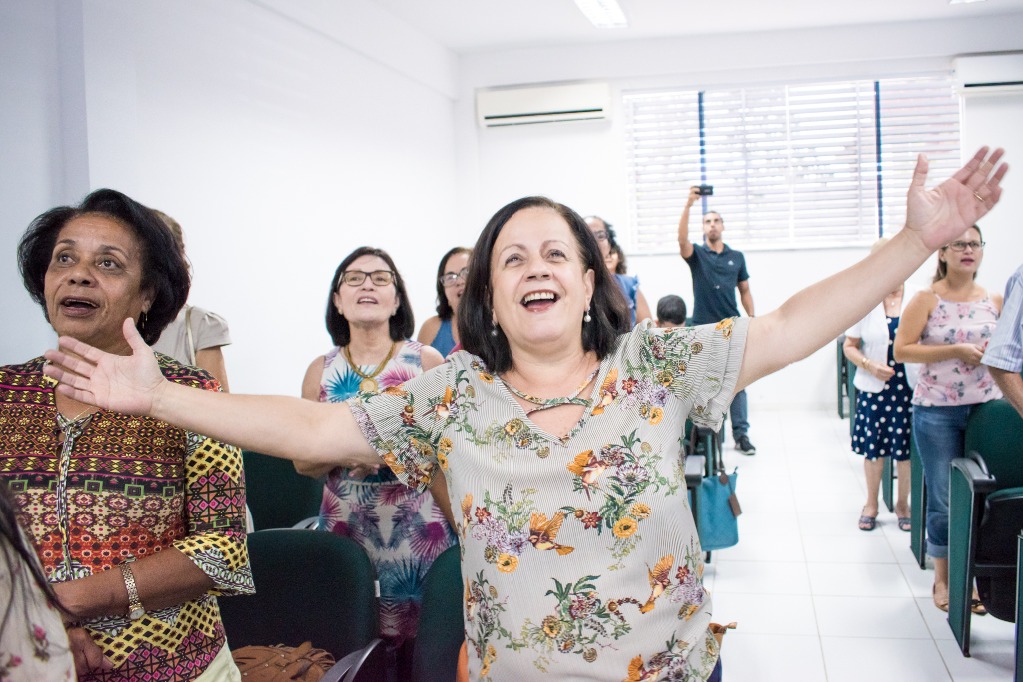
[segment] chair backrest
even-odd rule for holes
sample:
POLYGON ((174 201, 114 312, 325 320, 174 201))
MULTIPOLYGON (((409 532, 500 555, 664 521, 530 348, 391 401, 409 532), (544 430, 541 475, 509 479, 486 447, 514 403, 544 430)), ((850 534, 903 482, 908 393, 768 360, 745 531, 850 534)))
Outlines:
POLYGON ((273 457, 250 451, 243 451, 247 501, 256 530, 275 528, 288 528, 305 519, 319 514, 322 499, 323 481, 298 474, 291 461, 273 457))
POLYGON ((283 644, 294 646, 308 640, 316 647, 330 651, 337 660, 352 651, 364 647, 379 635, 379 607, 376 594, 375 571, 364 549, 351 539, 321 531, 293 529, 269 529, 248 534, 248 550, 257 594, 220 598, 219 604, 228 640, 232 649, 252 644, 268 645, 283 644))
POLYGON ((459 649, 464 641, 463 590, 460 561, 460 548, 456 544, 444 551, 432 564, 424 578, 422 605, 413 656, 413 678, 414 682, 450 681, 455 679, 459 649))
POLYGON ((999 399, 980 404, 970 414, 965 433, 965 453, 976 451, 981 455, 987 466, 990 474, 996 478, 998 489, 1018 487, 1023 486, 1023 419, 1005 399, 999 399))

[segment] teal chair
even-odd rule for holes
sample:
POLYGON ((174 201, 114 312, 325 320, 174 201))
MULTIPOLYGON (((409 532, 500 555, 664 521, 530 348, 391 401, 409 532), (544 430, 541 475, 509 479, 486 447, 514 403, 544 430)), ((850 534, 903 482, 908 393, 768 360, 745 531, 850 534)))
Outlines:
POLYGON ((456 545, 448 548, 431 565, 424 579, 422 604, 417 635, 413 652, 412 681, 417 682, 452 682, 455 678, 459 651, 465 639, 463 610, 464 588, 461 574, 460 547, 456 545))
POLYGON ((838 414, 840 418, 845 418, 847 406, 846 401, 848 397, 848 411, 850 415, 854 414, 854 404, 848 389, 851 385, 849 382, 849 372, 850 366, 847 359, 844 354, 843 347, 845 336, 841 335, 836 340, 837 364, 836 382, 837 394, 837 404, 838 414))
POLYGON ((226 597, 218 600, 226 634, 232 650, 249 645, 299 645, 306 641, 331 653, 338 662, 325 679, 366 682, 385 682, 386 655, 379 634, 379 610, 375 571, 364 549, 351 539, 325 532, 305 529, 269 529, 250 533, 246 539, 256 593, 252 595, 226 597))
POLYGON ((915 439, 911 437, 911 478, 910 499, 911 521, 910 546, 918 565, 922 570, 926 565, 926 531, 925 526, 927 495, 926 485, 924 479, 922 463, 915 439))
POLYGON ((1017 576, 1016 580, 1017 590, 1016 613, 1015 654, 1016 663, 1015 667, 1014 682, 1023 682, 1023 631, 1020 627, 1021 617, 1023 617, 1023 534, 1021 534, 1017 541, 1017 576))
POLYGON ((288 528, 304 523, 308 527, 316 524, 314 517, 318 517, 322 500, 323 481, 298 474, 291 461, 250 451, 243 451, 243 462, 245 474, 247 503, 252 516, 255 529, 288 528))
POLYGON ((949 501, 949 624, 964 656, 969 656, 971 607, 974 579, 981 602, 993 617, 1012 622, 1016 620, 1018 558, 1015 543, 1023 527, 1023 420, 1006 400, 995 400, 977 406, 971 413, 966 426, 965 457, 953 460, 951 467, 949 501))

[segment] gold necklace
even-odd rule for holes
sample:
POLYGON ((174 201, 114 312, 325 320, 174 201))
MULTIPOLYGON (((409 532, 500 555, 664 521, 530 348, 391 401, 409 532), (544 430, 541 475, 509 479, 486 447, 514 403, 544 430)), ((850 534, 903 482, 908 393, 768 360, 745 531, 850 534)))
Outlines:
POLYGON ((363 373, 353 360, 350 351, 350 344, 345 346, 343 350, 346 359, 352 370, 363 379, 359 385, 360 392, 378 392, 379 386, 375 378, 378 374, 379 375, 392 358, 397 347, 397 342, 394 341, 387 355, 381 363, 369 374, 363 373))

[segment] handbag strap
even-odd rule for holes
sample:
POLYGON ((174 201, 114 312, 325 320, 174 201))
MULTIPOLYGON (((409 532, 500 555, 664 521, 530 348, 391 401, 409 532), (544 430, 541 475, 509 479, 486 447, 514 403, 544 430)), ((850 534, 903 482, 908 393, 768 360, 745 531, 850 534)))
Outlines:
POLYGON ((190 323, 192 312, 192 306, 186 306, 185 313, 186 345, 188 365, 195 366, 196 360, 196 352, 192 328, 190 323))

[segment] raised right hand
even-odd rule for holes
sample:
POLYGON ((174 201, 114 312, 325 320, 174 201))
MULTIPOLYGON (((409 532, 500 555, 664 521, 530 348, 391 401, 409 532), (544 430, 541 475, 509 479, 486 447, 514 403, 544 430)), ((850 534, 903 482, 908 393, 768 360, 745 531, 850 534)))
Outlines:
POLYGON ((700 190, 699 186, 691 186, 689 194, 687 198, 687 207, 690 207, 697 201, 701 198, 699 191, 700 190))
POLYGON ((43 354, 49 363, 44 366, 44 373, 59 382, 55 390, 71 398, 106 410, 146 416, 151 413, 155 399, 167 384, 150 347, 142 339, 129 317, 122 326, 124 335, 133 352, 128 356, 110 354, 70 337, 63 336, 58 339, 58 350, 48 350, 43 354))

